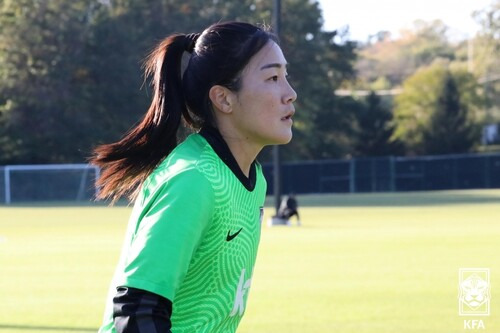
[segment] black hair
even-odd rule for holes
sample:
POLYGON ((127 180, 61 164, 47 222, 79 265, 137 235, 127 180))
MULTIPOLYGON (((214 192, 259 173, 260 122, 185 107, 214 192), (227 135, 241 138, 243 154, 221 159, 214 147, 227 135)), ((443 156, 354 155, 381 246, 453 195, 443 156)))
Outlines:
POLYGON ((141 122, 127 133, 118 142, 99 146, 95 149, 90 161, 101 168, 101 175, 96 184, 100 189, 98 198, 111 198, 113 202, 123 195, 128 195, 131 199, 135 198, 138 188, 152 171, 178 144, 177 133, 183 118, 190 127, 197 129, 207 126, 215 126, 213 112, 209 94, 210 88, 218 84, 236 92, 241 88, 241 73, 252 57, 262 49, 270 40, 277 42, 277 38, 266 28, 261 28, 251 24, 239 22, 227 22, 212 25, 199 34, 174 34, 161 41, 148 57, 145 63, 145 72, 147 77, 152 77, 153 95, 151 105, 141 122), (186 51, 191 54, 184 73, 181 72, 182 58, 186 51))

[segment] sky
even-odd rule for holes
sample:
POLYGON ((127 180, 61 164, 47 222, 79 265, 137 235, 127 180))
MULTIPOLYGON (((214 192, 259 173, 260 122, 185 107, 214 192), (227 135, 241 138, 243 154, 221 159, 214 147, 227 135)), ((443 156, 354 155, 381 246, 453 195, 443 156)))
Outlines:
POLYGON ((450 39, 465 39, 472 36, 480 27, 471 16, 473 11, 482 9, 494 2, 492 0, 374 0, 318 0, 323 11, 324 25, 324 30, 334 30, 349 24, 350 40, 366 41, 369 35, 373 35, 379 31, 386 30, 390 31, 393 36, 397 38, 400 28, 411 28, 414 20, 421 19, 427 21, 438 19, 442 20, 450 29, 450 39))

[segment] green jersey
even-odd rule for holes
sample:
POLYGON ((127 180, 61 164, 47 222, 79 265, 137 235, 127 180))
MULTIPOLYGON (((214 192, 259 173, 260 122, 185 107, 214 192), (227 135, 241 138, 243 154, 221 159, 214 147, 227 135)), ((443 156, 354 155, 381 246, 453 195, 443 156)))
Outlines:
POLYGON ((117 287, 124 286, 145 290, 172 300, 173 308, 171 317, 172 333, 189 332, 235 332, 244 312, 260 238, 262 212, 266 189, 266 183, 259 163, 252 163, 249 179, 244 176, 219 134, 212 132, 191 135, 170 154, 152 173, 144 183, 136 200, 127 230, 120 260, 111 286, 103 325, 100 332, 115 332, 112 315, 113 298, 117 287))

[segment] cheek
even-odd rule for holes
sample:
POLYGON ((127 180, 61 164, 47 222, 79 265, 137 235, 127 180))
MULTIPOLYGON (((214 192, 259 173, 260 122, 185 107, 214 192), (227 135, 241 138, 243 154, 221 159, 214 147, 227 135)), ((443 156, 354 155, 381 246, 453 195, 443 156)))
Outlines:
POLYGON ((276 122, 280 120, 280 111, 279 98, 276 97, 276 93, 273 89, 273 85, 264 85, 257 88, 247 90, 247 92, 240 101, 242 102, 246 120, 250 123, 254 123, 267 125, 266 127, 270 128, 274 127, 276 122))
POLYGON ((263 91, 255 96, 254 95, 254 100, 257 101, 258 106, 266 116, 270 117, 274 114, 275 115, 279 112, 278 108, 279 106, 279 102, 272 91, 266 90, 268 91, 263 91))
POLYGON ((271 101, 266 101, 265 99, 261 99, 258 108, 257 112, 258 114, 258 120, 261 124, 262 123, 268 127, 271 127, 275 125, 276 121, 278 118, 278 114, 276 110, 276 104, 271 101))

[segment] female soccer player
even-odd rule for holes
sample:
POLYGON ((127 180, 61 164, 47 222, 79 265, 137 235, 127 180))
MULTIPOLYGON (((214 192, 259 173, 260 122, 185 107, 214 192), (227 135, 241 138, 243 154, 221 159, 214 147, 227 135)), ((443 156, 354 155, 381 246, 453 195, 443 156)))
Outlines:
POLYGON ((259 240, 266 183, 256 157, 265 145, 289 143, 292 136, 292 119, 296 94, 287 81, 286 61, 273 35, 266 30, 244 23, 231 22, 212 25, 200 34, 176 34, 164 39, 152 53, 146 63, 146 73, 153 76, 153 101, 143 120, 118 142, 98 147, 91 161, 102 168, 102 175, 98 182, 100 197, 116 199, 128 193, 135 201, 119 263, 112 282, 103 325, 99 332, 235 332, 244 312, 259 240), (181 119, 197 131, 178 145, 177 134, 181 119))

